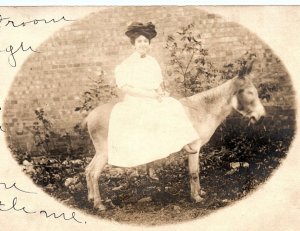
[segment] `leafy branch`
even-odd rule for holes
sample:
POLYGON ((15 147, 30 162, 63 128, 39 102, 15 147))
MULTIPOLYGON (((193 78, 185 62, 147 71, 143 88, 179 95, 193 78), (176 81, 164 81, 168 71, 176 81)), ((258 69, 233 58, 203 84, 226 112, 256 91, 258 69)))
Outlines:
POLYGON ((169 51, 170 55, 169 66, 171 70, 169 73, 175 77, 175 88, 179 88, 179 94, 186 96, 199 92, 203 90, 203 81, 209 79, 213 78, 217 76, 217 70, 209 60, 208 57, 208 50, 204 48, 203 44, 201 40, 201 36, 199 33, 195 33, 194 28, 194 24, 190 24, 185 27, 182 27, 179 31, 174 34, 167 37, 167 39, 165 48, 169 51), (205 79, 201 77, 206 77, 205 79))
POLYGON ((107 81, 104 77, 104 71, 101 71, 101 73, 95 77, 88 77, 91 83, 90 84, 90 89, 84 92, 82 96, 81 105, 76 107, 74 111, 79 111, 81 112, 86 111, 88 112, 94 108, 100 103, 104 103, 108 101, 112 98, 116 97, 116 91, 107 81))
POLYGON ((35 144, 38 147, 43 147, 44 151, 47 153, 49 153, 51 149, 50 148, 49 144, 51 143, 51 139, 50 138, 54 133, 52 128, 53 128, 52 122, 48 119, 46 118, 45 113, 43 108, 39 109, 36 109, 35 112, 36 117, 37 121, 33 123, 33 132, 35 144))
POLYGON ((242 67, 246 65, 249 58, 256 55, 252 53, 247 52, 237 59, 225 64, 221 68, 217 68, 211 60, 208 50, 203 46, 203 42, 201 40, 201 34, 194 29, 194 25, 193 23, 181 28, 178 32, 171 35, 168 35, 165 48, 169 51, 170 56, 168 66, 168 74, 173 78, 170 80, 171 92, 185 97, 207 90, 220 84, 223 80, 232 78, 240 73, 238 72, 243 69, 242 67))

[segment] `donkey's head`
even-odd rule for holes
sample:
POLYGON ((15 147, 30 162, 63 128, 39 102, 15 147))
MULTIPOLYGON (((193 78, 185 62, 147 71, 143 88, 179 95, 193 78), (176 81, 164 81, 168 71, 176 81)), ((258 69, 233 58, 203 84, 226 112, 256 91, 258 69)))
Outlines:
POLYGON ((234 109, 244 116, 250 119, 250 123, 255 123, 266 114, 264 107, 259 99, 257 90, 249 78, 252 67, 255 58, 250 58, 248 61, 240 71, 238 76, 235 80, 235 84, 236 90, 232 102, 234 109))

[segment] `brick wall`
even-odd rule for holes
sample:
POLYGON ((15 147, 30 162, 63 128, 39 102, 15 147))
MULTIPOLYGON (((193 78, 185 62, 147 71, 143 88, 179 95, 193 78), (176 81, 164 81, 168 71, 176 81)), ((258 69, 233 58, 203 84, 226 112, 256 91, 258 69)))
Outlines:
MULTIPOLYGON (((128 24, 133 21, 152 22, 156 25, 158 35, 152 42, 152 55, 157 58, 164 71, 168 60, 168 52, 164 49, 167 35, 175 33, 181 26, 185 26, 191 23, 195 24, 195 31, 201 33, 204 46, 209 50, 210 58, 217 67, 236 59, 247 51, 255 52, 258 56, 254 71, 259 74, 254 81, 256 85, 263 84, 267 86, 272 84, 273 88, 268 90, 270 97, 263 102, 275 115, 279 110, 282 114, 286 109, 294 116, 294 93, 289 76, 280 60, 267 45, 262 42, 257 36, 236 23, 226 21, 220 17, 206 12, 197 7, 112 7, 104 10, 97 12, 58 31, 37 49, 42 53, 34 53, 29 57, 16 77, 6 100, 4 115, 4 122, 7 128, 9 141, 24 147, 32 140, 32 123, 36 121, 34 112, 35 108, 44 108, 47 117, 51 119, 55 130, 58 134, 68 131, 73 128, 75 124, 82 120, 83 115, 74 111, 75 107, 80 105, 80 100, 84 91, 88 90, 91 83, 90 79, 98 75, 103 69, 108 84, 114 85, 113 76, 114 67, 132 53, 132 47, 124 33, 128 24)), ((111 96, 109 91, 103 94, 103 102, 109 100, 111 96)))

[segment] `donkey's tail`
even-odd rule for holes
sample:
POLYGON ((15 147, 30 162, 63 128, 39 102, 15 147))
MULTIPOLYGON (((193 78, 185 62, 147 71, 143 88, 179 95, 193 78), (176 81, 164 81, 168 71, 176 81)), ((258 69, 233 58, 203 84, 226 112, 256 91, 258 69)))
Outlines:
POLYGON ((88 117, 87 115, 85 118, 84 116, 84 118, 80 124, 81 128, 83 129, 87 127, 88 117))
POLYGON ((81 128, 84 129, 87 125, 87 118, 86 116, 80 124, 81 128))

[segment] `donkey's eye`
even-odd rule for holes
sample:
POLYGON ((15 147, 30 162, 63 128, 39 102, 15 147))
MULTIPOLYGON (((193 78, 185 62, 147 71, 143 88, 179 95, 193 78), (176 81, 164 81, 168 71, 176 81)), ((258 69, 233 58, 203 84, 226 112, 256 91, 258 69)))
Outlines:
POLYGON ((248 102, 248 106, 254 106, 255 104, 255 100, 251 100, 248 102))
POLYGON ((244 92, 244 89, 240 89, 238 92, 238 94, 240 94, 244 92))

